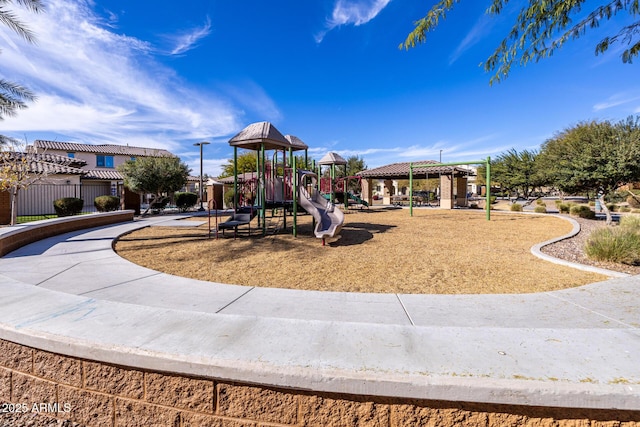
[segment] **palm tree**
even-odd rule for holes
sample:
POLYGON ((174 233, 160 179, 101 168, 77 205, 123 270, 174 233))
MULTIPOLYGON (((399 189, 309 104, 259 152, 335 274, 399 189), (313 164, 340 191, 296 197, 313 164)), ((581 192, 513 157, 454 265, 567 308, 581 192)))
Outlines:
MULTIPOLYGON (((14 116, 17 112, 17 110, 27 108, 26 101, 33 101, 36 97, 30 90, 18 84, 0 78, 0 120, 4 120, 4 116, 14 116)), ((17 3, 25 7, 35 13, 42 11, 44 7, 41 0, 0 0, 0 23, 8 27, 20 36, 30 43, 35 43, 35 35, 20 21, 16 15, 10 8, 10 4, 17 3)))

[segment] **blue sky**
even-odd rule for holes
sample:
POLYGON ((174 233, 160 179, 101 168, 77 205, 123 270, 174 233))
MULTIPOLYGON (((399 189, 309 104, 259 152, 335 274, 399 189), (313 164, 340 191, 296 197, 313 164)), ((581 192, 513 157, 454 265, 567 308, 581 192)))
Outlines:
POLYGON ((621 64, 619 47, 595 57, 594 45, 605 35, 614 33, 625 17, 620 17, 559 50, 552 58, 514 70, 506 81, 489 87, 490 76, 479 66, 508 32, 514 12, 491 18, 484 13, 489 1, 463 1, 428 39, 427 43, 409 51, 397 49, 417 20, 429 10, 433 0, 201 0, 148 2, 125 0, 44 0, 48 10, 42 14, 19 13, 38 36, 38 45, 29 45, 4 28, 0 28, 0 76, 30 87, 40 99, 14 118, 0 122, 0 133, 30 142, 39 139, 100 144, 109 143, 165 148, 180 156, 198 174, 199 152, 193 143, 205 140, 212 143, 204 148, 204 172, 215 176, 232 153, 227 141, 247 124, 270 120, 283 134, 294 134, 307 143, 311 157, 318 159, 329 151, 362 157, 370 168, 394 162, 438 159, 441 149, 443 161, 462 161, 495 156, 509 149, 535 149, 555 133, 582 120, 603 119, 618 120, 640 112, 640 82, 637 65, 621 64))

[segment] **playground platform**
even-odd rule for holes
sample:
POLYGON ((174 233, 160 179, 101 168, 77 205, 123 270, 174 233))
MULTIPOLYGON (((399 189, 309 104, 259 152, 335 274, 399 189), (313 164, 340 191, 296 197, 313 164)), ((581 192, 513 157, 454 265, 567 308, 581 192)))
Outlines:
MULTIPOLYGON (((629 419, 640 422, 640 276, 613 279, 573 289, 533 294, 495 295, 421 295, 320 292, 251 287, 213 283, 172 276, 135 265, 117 255, 112 248, 114 238, 145 226, 180 220, 182 215, 157 217, 68 233, 32 243, 0 258, 0 346, 5 352, 0 358, 0 398, 9 396, 3 387, 4 371, 23 372, 6 357, 7 348, 28 348, 49 353, 71 360, 88 361, 135 370, 157 372, 229 383, 287 394, 288 389, 307 397, 319 393, 360 396, 356 401, 395 399, 499 405, 501 412, 510 406, 623 411, 629 419)), ((49 382, 34 371, 24 374, 35 381, 49 382)), ((184 407, 188 416, 202 411, 184 407)), ((241 419, 231 411, 221 416, 241 419)), ((60 380, 57 393, 68 384, 60 380)))

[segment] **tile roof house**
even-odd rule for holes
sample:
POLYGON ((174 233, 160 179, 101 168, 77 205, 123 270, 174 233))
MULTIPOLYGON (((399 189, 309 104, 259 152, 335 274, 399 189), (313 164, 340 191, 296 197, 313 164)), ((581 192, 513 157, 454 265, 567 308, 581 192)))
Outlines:
POLYGON ((66 175, 81 176, 87 173, 83 168, 87 164, 84 160, 71 158, 64 156, 48 153, 33 153, 13 152, 7 151, 0 153, 0 164, 8 161, 13 162, 26 157, 29 163, 29 171, 35 173, 60 176, 61 175, 66 175))
POLYGON ((36 140, 33 145, 38 151, 42 151, 48 154, 64 156, 84 161, 87 164, 82 168, 85 172, 81 180, 106 181, 120 181, 124 178, 117 169, 119 165, 124 163, 129 160, 139 157, 175 157, 175 155, 168 151, 163 149, 159 149, 108 144, 99 145, 41 140, 36 140))

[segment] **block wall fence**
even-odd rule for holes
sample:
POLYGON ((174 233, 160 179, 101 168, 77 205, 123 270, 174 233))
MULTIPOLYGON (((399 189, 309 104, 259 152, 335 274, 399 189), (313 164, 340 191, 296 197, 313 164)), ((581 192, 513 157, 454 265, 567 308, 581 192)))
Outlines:
POLYGON ((457 426, 480 427, 506 426, 569 427, 640 427, 640 411, 617 411, 515 406, 476 403, 429 401, 320 393, 239 383, 214 378, 190 377, 170 373, 149 371, 60 355, 0 339, 0 408, 5 410, 0 419, 22 425, 32 419, 69 421, 84 426, 108 427, 124 426, 211 427, 256 427, 329 426, 406 427, 425 426, 450 427, 457 426))

